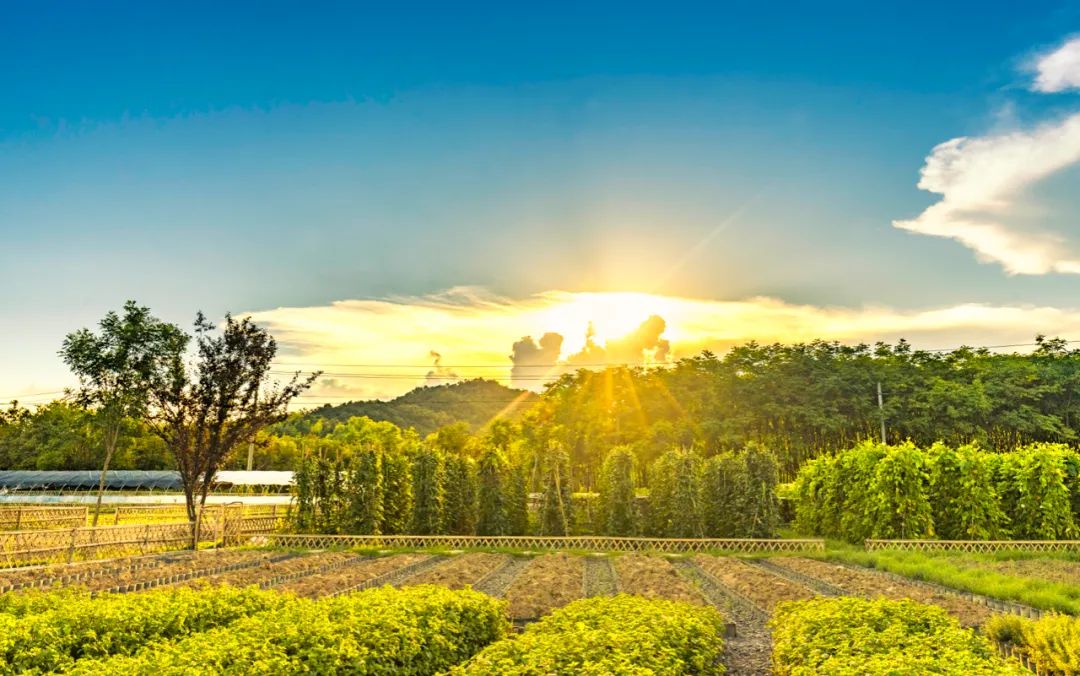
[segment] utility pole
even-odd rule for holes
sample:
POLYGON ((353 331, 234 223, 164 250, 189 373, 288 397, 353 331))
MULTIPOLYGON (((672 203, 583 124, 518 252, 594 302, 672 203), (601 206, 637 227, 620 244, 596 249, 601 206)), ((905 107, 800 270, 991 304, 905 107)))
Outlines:
POLYGON ((881 443, 886 444, 886 435, 885 416, 883 406, 883 399, 881 382, 877 381, 877 397, 879 410, 881 430, 881 443))
POLYGON ((247 464, 247 471, 253 471, 254 446, 254 439, 250 440, 248 445, 247 464))

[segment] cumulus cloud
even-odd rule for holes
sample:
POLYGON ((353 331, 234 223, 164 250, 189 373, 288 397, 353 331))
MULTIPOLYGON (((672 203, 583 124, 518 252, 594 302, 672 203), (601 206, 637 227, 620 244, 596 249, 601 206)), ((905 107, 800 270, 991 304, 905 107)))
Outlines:
POLYGON ((955 239, 975 251, 982 261, 1001 263, 1010 274, 1045 274, 1051 272, 1080 273, 1080 256, 1061 232, 1050 229, 1033 215, 1041 211, 1029 191, 1037 183, 1080 162, 1080 116, 1079 112, 1056 122, 1044 124, 1034 129, 981 137, 960 137, 938 145, 926 160, 918 187, 942 196, 941 200, 928 208, 915 219, 894 221, 896 227, 918 233, 955 239))
POLYGON ((1080 37, 1073 37, 1057 48, 1039 56, 1035 63, 1036 76, 1032 86, 1033 91, 1045 93, 1056 93, 1074 89, 1080 89, 1080 37))
POLYGON ((517 367, 517 385, 540 390, 552 364, 560 364, 592 350, 604 349, 597 363, 641 363, 697 354, 705 348, 719 353, 750 340, 792 342, 822 338, 849 342, 895 341, 903 337, 924 348, 1030 342, 1035 334, 1080 337, 1080 310, 1050 307, 967 304, 909 311, 877 306, 851 308, 796 304, 764 297, 735 300, 711 300, 623 293, 578 293, 552 291, 516 299, 497 297, 478 289, 456 289, 442 294, 388 299, 340 301, 326 306, 280 308, 251 314, 277 337, 281 351, 279 362, 289 369, 332 369, 327 391, 317 384, 310 397, 362 389, 371 397, 393 397, 424 383, 432 367, 415 356, 435 351, 443 356, 440 367, 452 366, 460 377, 487 377, 510 385, 517 367), (600 308, 628 307, 628 320, 613 312, 605 318, 600 308), (586 339, 591 318, 594 336, 586 339), (505 347, 514 344, 513 354, 508 357, 505 347), (539 341, 521 335, 540 335, 539 341))
MULTIPOLYGON (((913 219, 893 221, 895 227, 916 233, 954 239, 973 250, 980 261, 1000 263, 1009 274, 1080 273, 1080 249, 1068 234, 1075 214, 1051 213, 1038 189, 1050 178, 1080 164, 1080 112, 1034 126, 981 136, 954 138, 935 147, 924 163, 918 188, 941 195, 941 199, 913 219)), ((1072 38, 1058 48, 1036 58, 1033 91, 1051 93, 1080 88, 1080 38, 1072 38)))

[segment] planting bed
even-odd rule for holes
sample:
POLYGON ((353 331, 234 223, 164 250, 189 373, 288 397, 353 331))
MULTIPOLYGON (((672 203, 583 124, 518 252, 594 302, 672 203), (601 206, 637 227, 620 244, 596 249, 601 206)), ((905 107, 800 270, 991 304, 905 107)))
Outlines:
POLYGON ((989 608, 971 602, 957 596, 938 592, 914 583, 907 583, 867 569, 862 569, 809 559, 778 557, 769 562, 780 567, 803 575, 821 580, 851 595, 870 598, 881 597, 897 599, 908 598, 924 603, 942 607, 966 626, 979 626, 989 618, 992 612, 989 608))
POLYGON ((426 554, 400 554, 383 557, 359 560, 355 563, 323 573, 306 576, 274 587, 279 590, 291 592, 301 597, 316 598, 339 594, 383 578, 404 567, 436 560, 426 554))
POLYGON ((521 572, 531 564, 533 558, 522 556, 512 556, 499 567, 475 583, 474 589, 497 598, 504 598, 508 589, 521 572))
POLYGON ((679 574, 669 561, 659 557, 635 554, 617 557, 614 561, 614 567, 616 571, 619 592, 650 598, 655 598, 699 604, 704 604, 705 600, 699 592, 679 574))
POLYGON ((544 555, 536 558, 524 569, 507 589, 506 598, 509 603, 510 616, 515 619, 530 619, 537 618, 582 597, 584 593, 584 572, 585 566, 583 557, 559 553, 544 555))
POLYGON ((325 568, 342 566, 361 557, 354 553, 342 552, 318 552, 273 559, 264 559, 251 566, 214 575, 199 578, 182 583, 185 586, 225 585, 239 587, 254 585, 263 587, 272 586, 283 578, 297 578, 305 575, 323 572, 325 568))
POLYGON ((416 574, 403 581, 403 585, 437 584, 452 589, 460 589, 474 584, 481 579, 494 571, 508 559, 508 555, 484 553, 471 553, 453 557, 434 567, 416 574))
POLYGON ((696 555, 693 560, 707 573, 717 579, 720 583, 747 598, 756 606, 766 612, 771 614, 779 602, 805 600, 815 596, 813 591, 803 586, 736 559, 705 555, 696 555))
POLYGON ((615 571, 609 557, 590 556, 585 561, 585 595, 590 598, 598 596, 610 596, 618 593, 618 586, 615 571))
POLYGON ((29 568, 0 572, 0 590, 14 590, 30 587, 54 587, 79 586, 91 591, 115 590, 154 584, 169 578, 184 578, 235 566, 254 566, 287 556, 282 553, 242 550, 213 550, 209 551, 160 554, 90 562, 29 568))

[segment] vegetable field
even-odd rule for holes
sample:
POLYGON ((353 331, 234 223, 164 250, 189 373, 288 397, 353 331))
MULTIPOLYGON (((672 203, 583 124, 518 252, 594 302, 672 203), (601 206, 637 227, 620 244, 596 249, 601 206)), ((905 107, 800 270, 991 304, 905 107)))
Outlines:
MULTIPOLYGON (((1061 674, 1076 655, 1077 620, 1050 614, 1037 621, 1002 615, 963 593, 854 563, 790 556, 747 558, 700 553, 690 555, 370 551, 226 549, 162 554, 0 572, 0 673, 157 674, 339 673, 343 674, 636 673, 676 674, 1023 673, 1021 663, 1051 665, 1061 674), (894 671, 908 662, 919 669, 894 671)), ((1069 578, 1077 563, 1063 559, 1033 558, 990 560, 969 557, 951 562, 956 567, 996 575, 1041 575, 1048 579, 1069 578)))

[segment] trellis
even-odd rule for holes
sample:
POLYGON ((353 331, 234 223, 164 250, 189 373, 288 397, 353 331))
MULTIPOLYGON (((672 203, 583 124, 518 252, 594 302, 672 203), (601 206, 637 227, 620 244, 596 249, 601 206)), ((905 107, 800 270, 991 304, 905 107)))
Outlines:
POLYGON ((989 553, 1004 551, 1015 551, 1039 553, 1068 552, 1080 552, 1080 540, 987 540, 983 541, 965 540, 896 540, 868 539, 864 541, 864 546, 867 551, 887 550, 934 552, 989 553))
POLYGON ((826 543, 821 539, 752 539, 742 538, 714 539, 635 538, 629 537, 577 536, 485 536, 349 535, 285 534, 274 534, 270 527, 262 531, 265 541, 278 546, 298 548, 359 547, 476 549, 563 550, 581 550, 615 552, 651 551, 673 553, 716 551, 748 552, 769 552, 823 551, 826 543))
MULTIPOLYGON (((136 523, 146 523, 188 521, 187 505, 177 504, 175 505, 122 505, 117 507, 114 517, 114 525, 119 525, 128 521, 136 523)), ((244 517, 266 516, 271 517, 277 517, 286 513, 287 509, 282 508, 275 504, 267 505, 229 504, 206 505, 203 512, 203 519, 216 519, 228 509, 231 516, 237 511, 241 511, 244 517)))
POLYGON ((183 548, 192 542, 192 525, 188 523, 178 524, 154 524, 123 526, 85 527, 66 529, 11 531, 0 533, 0 565, 6 567, 36 563, 69 563, 77 559, 89 559, 183 548))
POLYGON ((6 505, 0 507, 0 530, 28 530, 39 529, 72 528, 86 525, 88 510, 87 506, 53 506, 31 505, 6 505))

